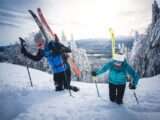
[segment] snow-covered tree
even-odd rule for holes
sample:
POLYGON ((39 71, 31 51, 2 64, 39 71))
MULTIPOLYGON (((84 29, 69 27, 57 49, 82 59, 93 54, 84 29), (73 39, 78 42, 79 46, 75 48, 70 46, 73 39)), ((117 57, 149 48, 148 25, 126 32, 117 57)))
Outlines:
POLYGON ((134 44, 133 47, 131 54, 130 59, 131 64, 135 67, 142 77, 143 76, 152 76, 160 73, 160 38, 160 17, 157 16, 160 16, 159 9, 158 5, 156 1, 155 0, 152 6, 152 15, 153 19, 151 24, 149 26, 145 35, 139 35, 136 39, 134 44))

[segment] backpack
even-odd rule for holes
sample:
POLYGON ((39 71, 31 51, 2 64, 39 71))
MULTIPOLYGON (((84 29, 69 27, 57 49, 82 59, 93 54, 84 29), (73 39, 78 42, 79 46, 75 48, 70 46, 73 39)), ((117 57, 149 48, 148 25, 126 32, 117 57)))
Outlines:
POLYGON ((50 65, 54 73, 58 73, 63 72, 67 69, 67 65, 64 59, 63 54, 59 52, 55 53, 53 52, 51 48, 46 47, 44 50, 44 56, 47 58, 48 62, 50 65))

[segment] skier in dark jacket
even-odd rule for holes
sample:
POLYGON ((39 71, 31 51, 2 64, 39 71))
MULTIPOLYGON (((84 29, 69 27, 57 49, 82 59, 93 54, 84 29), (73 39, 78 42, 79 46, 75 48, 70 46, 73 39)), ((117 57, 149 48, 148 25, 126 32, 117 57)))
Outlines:
MULTIPOLYGON (((71 89, 75 91, 78 91, 78 88, 70 85, 71 79, 71 72, 70 67, 67 61, 67 57, 65 53, 67 53, 71 52, 71 49, 65 46, 59 42, 50 41, 47 45, 45 45, 45 41, 40 33, 37 33, 35 36, 34 40, 38 49, 38 51, 36 55, 33 55, 26 50, 24 46, 22 46, 21 51, 24 55, 31 59, 35 61, 39 61, 40 60, 44 57, 46 57, 48 62, 52 69, 54 74, 54 79, 56 90, 56 91, 60 91, 66 89, 71 89)), ((57 36, 55 33, 55 41, 59 41, 57 36)))
POLYGON ((109 97, 112 102, 116 102, 118 104, 123 104, 123 98, 125 90, 125 88, 127 80, 127 74, 128 74, 134 79, 130 82, 129 87, 131 89, 136 89, 137 84, 139 79, 139 76, 134 70, 127 62, 124 55, 120 53, 117 53, 110 62, 106 63, 103 67, 95 71, 92 71, 92 75, 95 76, 96 76, 105 72, 108 70, 109 70, 109 76, 108 74, 109 82, 109 97))

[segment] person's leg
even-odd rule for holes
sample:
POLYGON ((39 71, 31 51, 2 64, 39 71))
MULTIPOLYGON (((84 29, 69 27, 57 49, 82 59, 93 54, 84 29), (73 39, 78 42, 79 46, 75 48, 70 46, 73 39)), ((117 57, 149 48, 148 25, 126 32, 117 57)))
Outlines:
POLYGON ((69 69, 67 69, 65 75, 66 73, 66 80, 64 82, 64 88, 66 89, 70 89, 76 92, 79 91, 79 88, 75 86, 70 85, 71 81, 71 70, 69 69))
POLYGON ((65 74, 64 83, 64 88, 66 89, 70 88, 71 77, 71 73, 70 69, 68 69, 63 73, 65 74))
POLYGON ((125 86, 127 85, 123 84, 125 85, 118 85, 117 88, 117 101, 116 99, 117 104, 123 104, 123 99, 125 90, 125 86))
POLYGON ((115 102, 116 98, 116 88, 114 84, 110 83, 109 84, 109 95, 110 101, 115 102))
POLYGON ((56 91, 60 91, 64 89, 63 86, 63 80, 64 76, 63 78, 64 74, 62 73, 57 73, 55 74, 54 75, 54 79, 55 83, 56 91))

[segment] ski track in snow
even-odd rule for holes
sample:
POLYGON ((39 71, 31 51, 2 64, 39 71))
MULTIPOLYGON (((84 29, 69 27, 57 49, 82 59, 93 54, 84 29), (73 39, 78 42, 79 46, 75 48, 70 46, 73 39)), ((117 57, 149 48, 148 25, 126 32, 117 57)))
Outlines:
POLYGON ((108 84, 98 84, 99 89, 101 97, 97 97, 95 84, 79 82, 72 82, 72 84, 77 86, 81 89, 78 93, 72 92, 73 96, 72 98, 67 90, 59 92, 55 92, 52 79, 52 75, 41 72, 37 70, 30 69, 34 87, 32 89, 30 86, 28 77, 27 72, 25 67, 4 63, 0 63, 0 108, 0 118, 3 120, 13 120, 49 120, 115 120, 119 119, 126 120, 159 120, 160 116, 160 92, 159 83, 160 75, 150 78, 144 78, 140 80, 138 87, 136 91, 137 95, 141 104, 137 104, 133 95, 133 91, 129 90, 127 86, 124 98, 124 105, 119 106, 119 105, 110 102, 108 96, 108 84))

